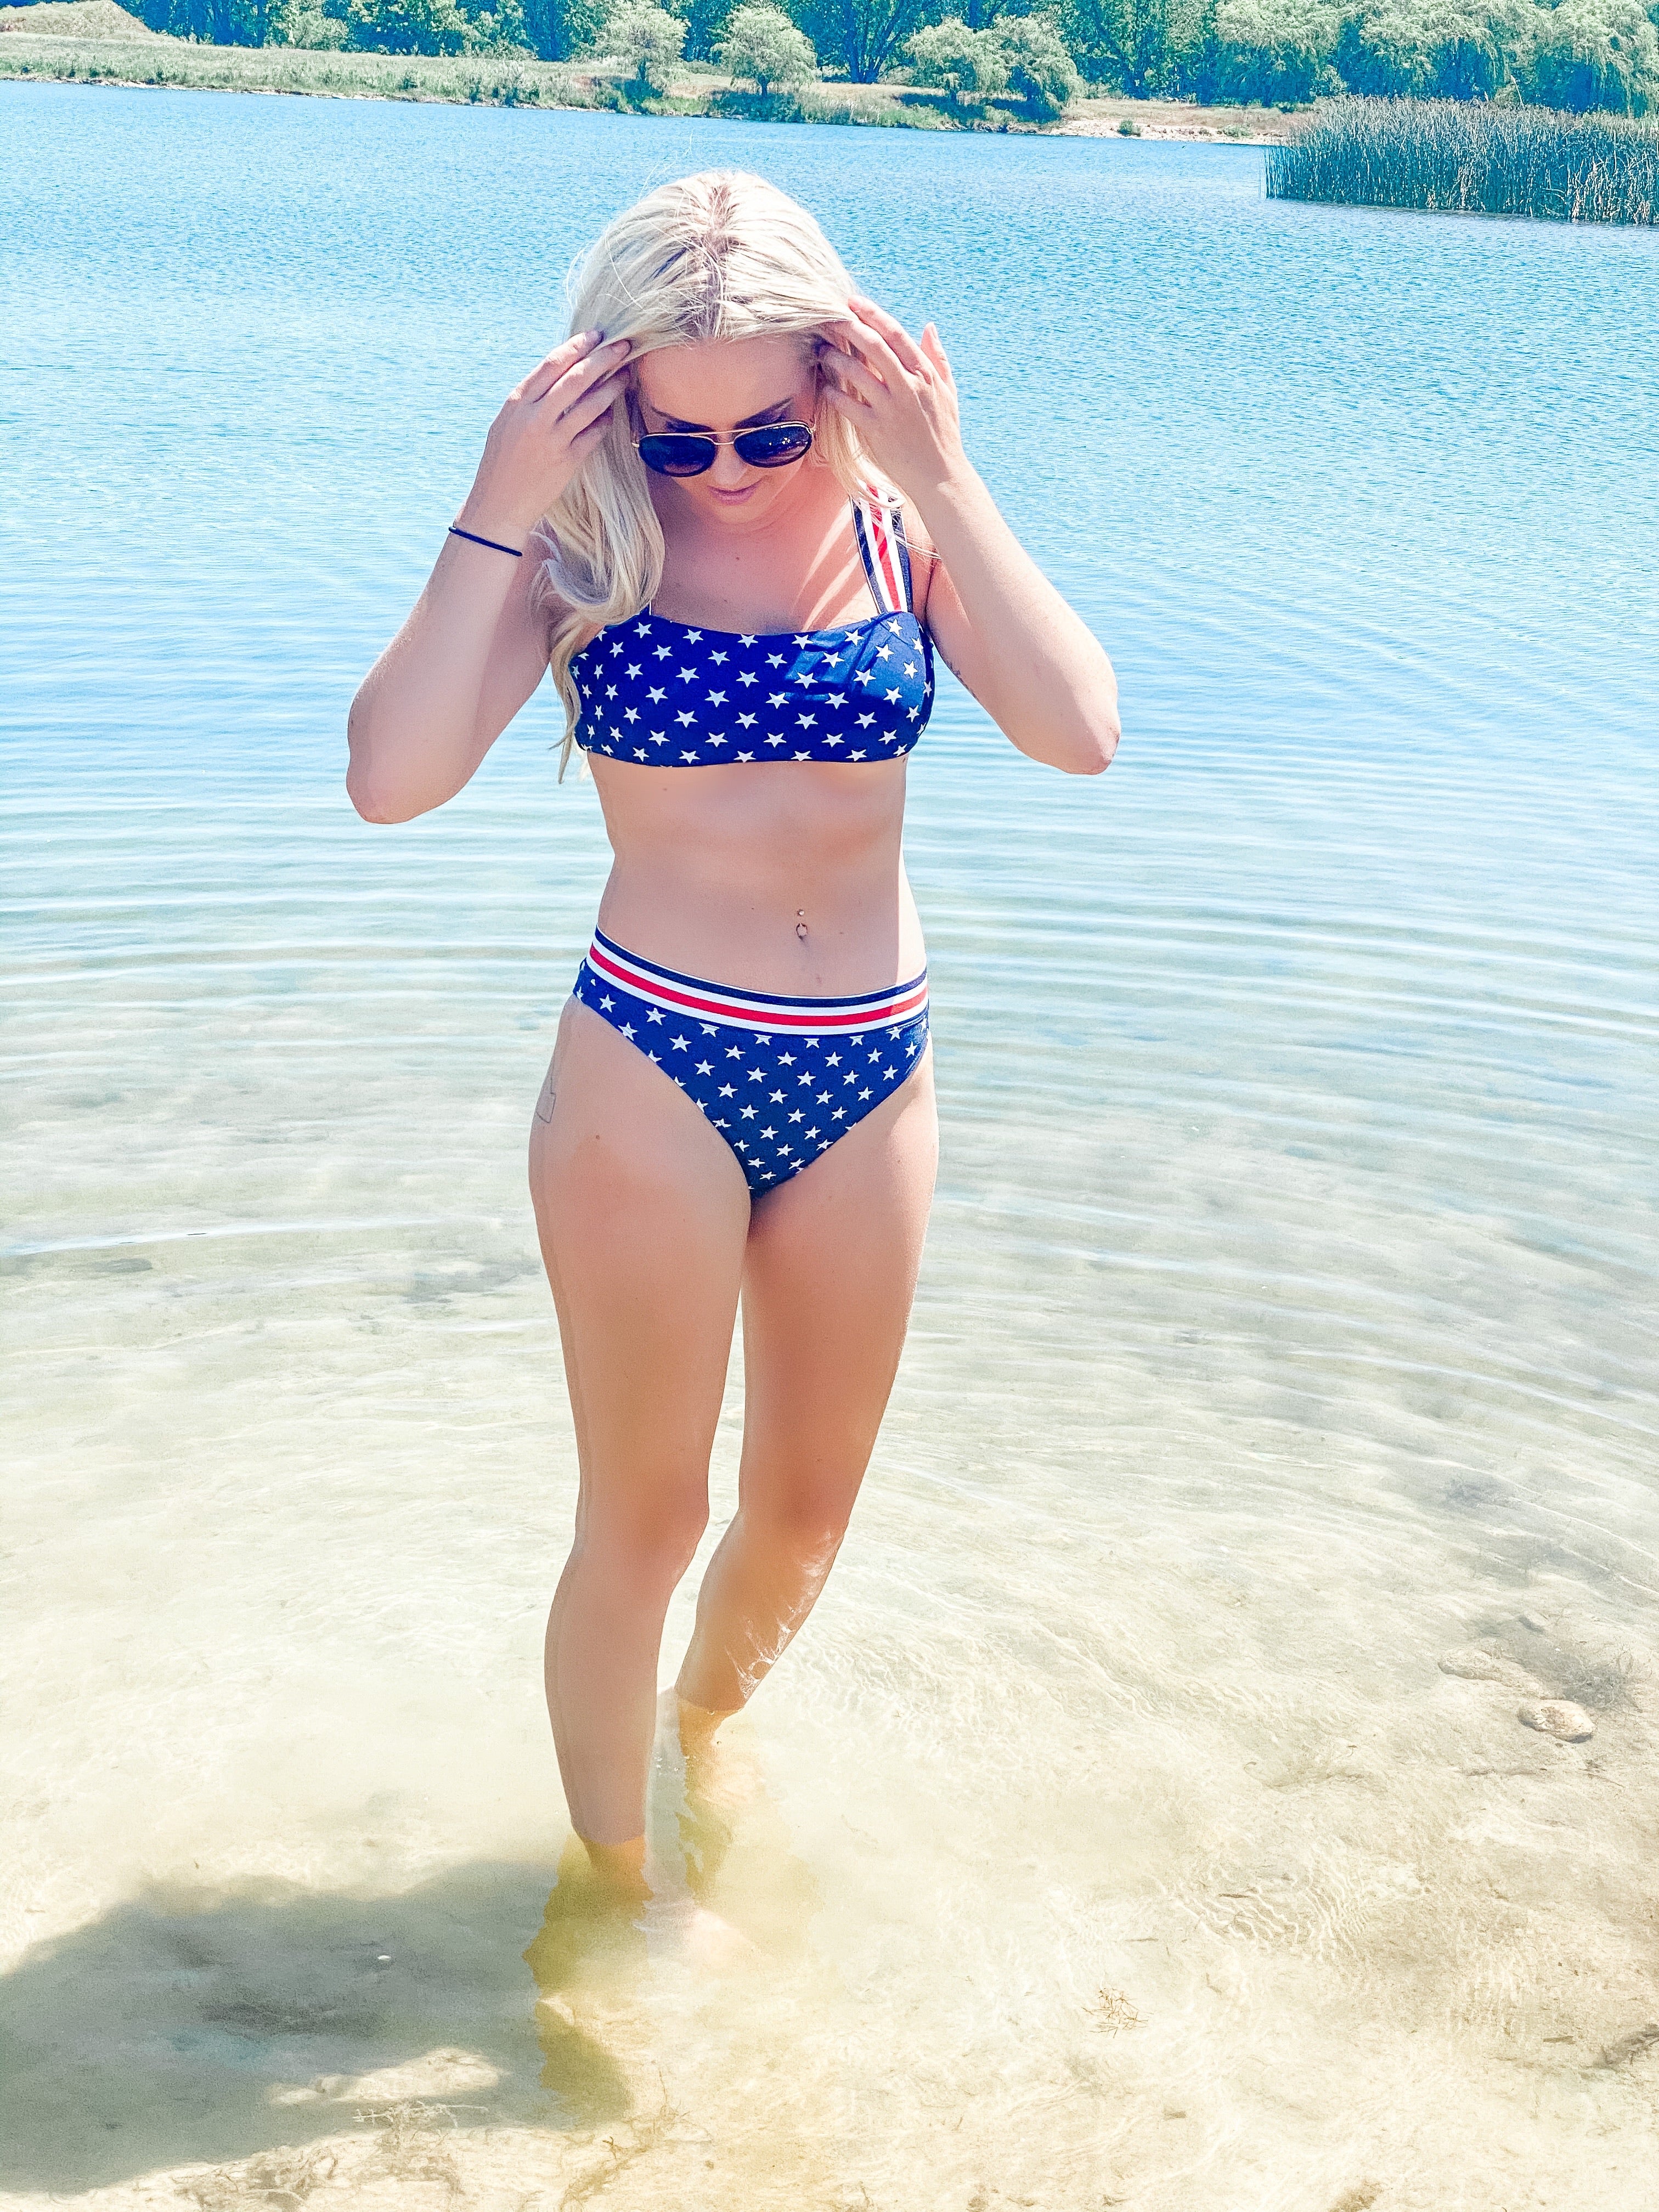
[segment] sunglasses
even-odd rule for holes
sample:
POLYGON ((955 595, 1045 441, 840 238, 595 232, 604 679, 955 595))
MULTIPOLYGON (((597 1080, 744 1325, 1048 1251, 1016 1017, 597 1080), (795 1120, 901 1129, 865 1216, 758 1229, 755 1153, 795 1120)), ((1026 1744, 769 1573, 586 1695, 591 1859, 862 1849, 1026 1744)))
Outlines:
POLYGON ((714 466, 720 444, 730 443, 738 459, 749 466, 764 469, 781 467, 802 459, 813 446, 813 428, 803 422, 787 422, 729 434, 696 433, 649 434, 634 441, 641 460, 652 471, 672 477, 698 477, 714 466))

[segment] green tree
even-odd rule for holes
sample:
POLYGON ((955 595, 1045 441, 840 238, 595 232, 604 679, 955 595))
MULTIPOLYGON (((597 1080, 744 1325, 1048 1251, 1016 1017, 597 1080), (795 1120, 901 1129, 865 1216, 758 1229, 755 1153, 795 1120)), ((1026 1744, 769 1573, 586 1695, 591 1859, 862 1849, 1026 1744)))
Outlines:
POLYGON ((1048 14, 1001 18, 995 27, 1007 67, 1009 88, 1019 99, 1027 113, 1036 120, 1055 120, 1081 90, 1081 78, 1054 18, 1048 14))
POLYGON ((1171 67, 1172 34, 1178 14, 1178 0, 1062 0, 1060 21, 1064 40, 1085 76, 1139 98, 1165 91, 1171 67))
POLYGON ((133 9, 150 28, 179 37, 220 45, 264 46, 267 41, 270 30, 270 0, 137 0, 133 9))
POLYGON ((605 15, 600 0, 523 0, 526 40, 536 55, 545 60, 567 60, 592 51, 605 15))
POLYGON ((1365 4, 1342 19, 1334 53, 1334 66, 1348 90, 1369 95, 1486 99, 1514 77, 1516 53, 1528 43, 1532 24, 1539 11, 1531 0, 1502 0, 1485 7, 1477 0, 1365 0, 1365 4))
POLYGON ((948 17, 911 35, 904 47, 916 82, 949 90, 953 105, 960 108, 965 97, 977 103, 1007 88, 1010 69, 1001 40, 994 30, 972 30, 958 17, 948 17))
POLYGON ((1219 90, 1224 100, 1289 106, 1308 103, 1324 81, 1336 44, 1340 21, 1335 8, 1321 0, 1220 0, 1216 16, 1222 53, 1219 90))
POLYGON ((350 50, 404 55, 456 55, 466 51, 467 24, 454 0, 344 0, 345 46, 350 50))
POLYGON ((1659 35, 1653 21, 1633 0, 1560 0, 1560 5, 1540 11, 1525 70, 1523 88, 1528 97, 1545 105, 1578 112, 1598 109, 1638 116, 1659 107, 1659 35))
POLYGON ((855 82, 874 82, 896 58, 905 39, 923 19, 923 0, 799 0, 794 13, 823 64, 855 82))
POLYGON ((277 0, 269 16, 267 43, 317 51, 337 50, 345 44, 348 27, 339 18, 325 14, 319 0, 277 0))
POLYGON ((665 91, 670 72, 683 56, 686 34, 684 19, 645 0, 624 0, 608 15, 599 35, 603 52, 633 66, 633 86, 640 97, 665 91))
POLYGON ((763 98, 775 88, 805 82, 817 74, 817 58, 810 40, 780 7, 757 1, 734 8, 714 54, 720 67, 733 78, 753 82, 763 98))

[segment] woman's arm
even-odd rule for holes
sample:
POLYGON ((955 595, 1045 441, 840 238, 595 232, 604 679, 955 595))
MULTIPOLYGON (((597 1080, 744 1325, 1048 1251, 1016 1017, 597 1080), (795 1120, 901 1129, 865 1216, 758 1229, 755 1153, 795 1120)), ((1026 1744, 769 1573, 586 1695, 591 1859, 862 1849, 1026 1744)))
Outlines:
MULTIPOLYGON (((347 791, 361 816, 375 823, 401 822, 441 805, 465 786, 495 739, 533 692, 546 668, 547 610, 534 589, 540 563, 533 547, 520 557, 450 536, 412 612, 361 686, 349 711, 347 791)), ((600 344, 598 332, 587 332, 554 351, 510 396, 491 428, 471 493, 458 519, 461 527, 508 547, 521 548, 604 433, 612 403, 621 395, 626 342, 600 344)))
POLYGON ((872 458, 912 502, 937 555, 925 599, 927 626, 943 657, 1017 747, 1032 757, 1073 774, 1098 774, 1110 763, 1119 736, 1116 684, 1109 660, 1092 635, 1024 552, 963 452, 955 383, 934 327, 930 323, 918 348, 892 316, 860 298, 821 357, 836 381, 827 382, 823 397, 853 422, 872 458))

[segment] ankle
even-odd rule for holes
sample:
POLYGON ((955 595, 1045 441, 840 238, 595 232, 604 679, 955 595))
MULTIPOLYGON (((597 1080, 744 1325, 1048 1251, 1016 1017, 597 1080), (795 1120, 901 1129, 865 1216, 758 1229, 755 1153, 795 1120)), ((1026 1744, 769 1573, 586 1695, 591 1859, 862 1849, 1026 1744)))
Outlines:
POLYGON ((706 1749, 722 1723, 733 1716, 732 1711, 717 1711, 694 1705, 677 1692, 676 1696, 679 1737, 682 1751, 688 1759, 706 1749))
POLYGON ((647 1901, 650 1893, 644 1872, 646 1841, 643 1834, 617 1844, 598 1843, 585 1838, 579 1838, 593 1873, 602 1887, 622 1902, 633 1903, 647 1901))

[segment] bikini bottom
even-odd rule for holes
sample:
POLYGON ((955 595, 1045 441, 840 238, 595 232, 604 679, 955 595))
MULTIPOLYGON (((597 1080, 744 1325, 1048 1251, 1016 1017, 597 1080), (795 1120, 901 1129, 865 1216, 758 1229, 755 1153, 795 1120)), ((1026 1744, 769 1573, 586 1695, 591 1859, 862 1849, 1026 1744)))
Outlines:
POLYGON ((729 1145, 755 1195, 791 1178, 884 1102, 912 1073, 929 1039, 927 975, 885 990, 852 997, 796 999, 733 990, 678 973, 630 954, 597 931, 574 984, 574 995, 659 1066, 689 1096, 729 1145))

